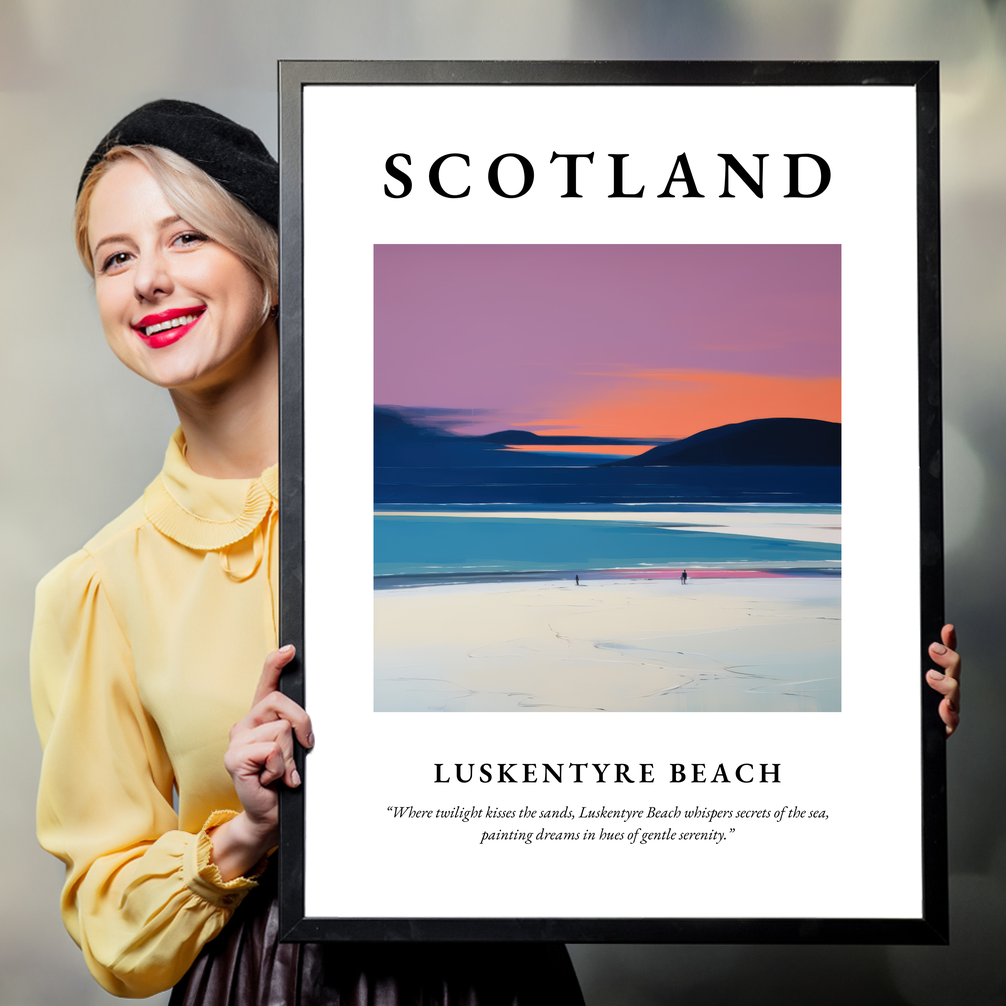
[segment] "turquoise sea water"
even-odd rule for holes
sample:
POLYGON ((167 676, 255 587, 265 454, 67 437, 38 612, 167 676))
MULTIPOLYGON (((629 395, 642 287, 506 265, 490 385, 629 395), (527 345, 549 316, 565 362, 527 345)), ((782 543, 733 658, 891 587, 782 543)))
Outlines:
POLYGON ((679 521, 654 523, 631 521, 498 517, 382 515, 374 518, 374 571, 378 586, 380 578, 444 574, 514 575, 524 572, 646 569, 650 567, 703 567, 707 568, 836 570, 840 567, 841 545, 803 542, 737 534, 698 532, 687 527, 687 513, 679 521))

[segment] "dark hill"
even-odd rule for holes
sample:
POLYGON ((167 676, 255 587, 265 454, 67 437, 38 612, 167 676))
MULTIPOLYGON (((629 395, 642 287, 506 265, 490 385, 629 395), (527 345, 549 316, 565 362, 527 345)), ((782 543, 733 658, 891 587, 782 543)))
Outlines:
POLYGON ((713 428, 665 445, 661 445, 635 457, 609 463, 604 467, 707 466, 811 466, 828 467, 841 465, 841 424, 809 419, 770 418, 755 420, 713 428))

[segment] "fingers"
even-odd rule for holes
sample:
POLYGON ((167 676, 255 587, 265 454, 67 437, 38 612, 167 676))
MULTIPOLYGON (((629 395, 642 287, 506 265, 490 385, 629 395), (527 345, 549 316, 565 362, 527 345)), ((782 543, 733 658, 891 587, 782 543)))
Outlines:
POLYGON ((270 653, 265 660, 259 682, 253 699, 252 706, 256 706, 266 695, 277 690, 279 681, 282 671, 295 655, 296 651, 294 645, 287 645, 270 653))
POLYGON ((275 691, 269 693, 251 709, 249 713, 231 729, 231 739, 238 734, 255 728, 263 724, 281 720, 292 726, 301 745, 307 748, 314 747, 314 736, 310 717, 302 707, 281 692, 275 691))
POLYGON ((225 767, 234 779, 237 788, 240 781, 247 783, 255 779, 260 787, 268 786, 283 776, 286 764, 281 745, 275 741, 265 740, 229 748, 224 759, 225 767))
POLYGON ((941 719, 944 723, 947 737, 951 736, 959 724, 960 720, 959 712, 949 705, 949 699, 945 699, 940 703, 939 712, 941 719))
POLYGON ((293 658, 296 652, 294 646, 286 646, 270 653, 265 660, 251 710, 230 730, 230 742, 225 758, 225 766, 232 777, 243 807, 249 812, 274 813, 275 795, 267 792, 272 783, 282 780, 288 787, 297 788, 302 784, 294 756, 294 735, 304 747, 313 747, 314 741, 310 717, 300 705, 278 690, 278 683, 283 670, 293 658))
POLYGON ((958 647, 955 626, 951 624, 946 624, 941 631, 941 637, 942 643, 950 649, 957 650, 958 647))
POLYGON ((291 728, 286 720, 277 720, 270 723, 264 723, 247 734, 249 746, 271 743, 272 749, 264 762, 259 777, 260 783, 265 786, 282 778, 285 784, 292 789, 298 787, 301 781, 294 759, 291 728))
POLYGON ((938 710, 941 719, 945 725, 946 733, 948 737, 955 731, 960 721, 960 716, 958 704, 958 682, 931 669, 927 674, 927 683, 935 690, 945 695, 939 705, 938 710), (945 686, 949 686, 949 695, 945 690, 945 686))
POLYGON ((280 718, 288 720, 293 726, 299 742, 306 748, 314 747, 314 737, 310 718, 301 706, 278 690, 278 683, 283 670, 296 654, 295 646, 288 645, 270 653, 266 658, 249 714, 235 726, 234 730, 247 729, 268 721, 280 718))
POLYGON ((932 669, 927 672, 927 683, 945 698, 954 712, 958 711, 959 682, 951 676, 932 669))
POLYGON ((950 644, 951 640, 956 645, 956 636, 953 626, 944 626, 941 635, 944 642, 930 644, 929 651, 930 657, 947 675, 955 680, 959 679, 961 663, 961 657, 950 644))
POLYGON ((956 730, 960 720, 960 685, 961 657, 956 651, 957 641, 955 627, 948 623, 941 631, 941 642, 931 644, 929 648, 929 656, 943 670, 931 669, 927 672, 926 678, 928 685, 944 697, 939 706, 939 714, 945 725, 947 737, 956 730))
POLYGON ((292 732, 289 722, 282 718, 261 724, 234 737, 225 757, 225 766, 232 775, 236 773, 249 780, 256 775, 260 785, 266 786, 282 778, 285 784, 291 788, 299 787, 301 781, 294 759, 292 732))
POLYGON ((929 656, 947 675, 955 679, 959 679, 961 660, 959 654, 938 643, 930 644, 929 656))

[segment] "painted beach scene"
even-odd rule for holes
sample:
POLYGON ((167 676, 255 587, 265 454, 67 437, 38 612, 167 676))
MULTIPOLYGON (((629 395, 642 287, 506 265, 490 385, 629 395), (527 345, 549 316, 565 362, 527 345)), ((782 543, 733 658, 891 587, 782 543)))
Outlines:
POLYGON ((841 248, 834 245, 376 245, 374 251, 374 709, 380 712, 833 712, 841 709, 841 248))

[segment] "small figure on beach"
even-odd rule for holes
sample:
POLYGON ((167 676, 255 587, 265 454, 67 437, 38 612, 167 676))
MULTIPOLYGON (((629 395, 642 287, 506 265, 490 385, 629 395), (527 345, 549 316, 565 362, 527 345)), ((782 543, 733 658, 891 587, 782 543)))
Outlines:
POLYGON ((575 577, 576 585, 579 586, 579 578, 578 573, 575 577))
POLYGON ((682 585, 687 584, 688 578, 688 574, 686 569, 683 569, 680 577, 680 581, 682 585))

